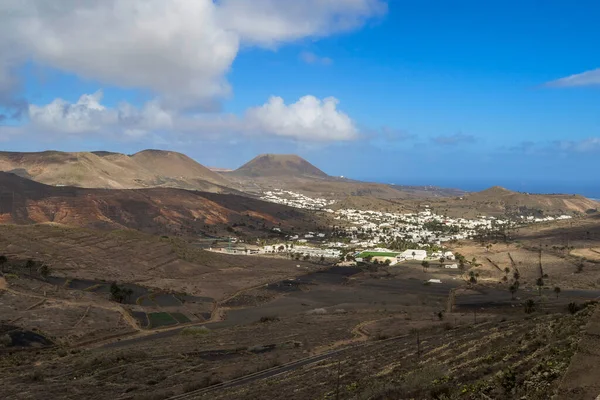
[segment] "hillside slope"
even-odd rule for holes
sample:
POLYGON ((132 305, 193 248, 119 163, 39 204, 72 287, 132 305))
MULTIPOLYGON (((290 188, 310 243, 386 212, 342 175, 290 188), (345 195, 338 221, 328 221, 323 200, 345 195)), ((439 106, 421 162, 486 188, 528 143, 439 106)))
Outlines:
POLYGON ((213 183, 218 185, 227 186, 229 182, 220 174, 214 172, 183 154, 177 152, 156 150, 144 150, 130 156, 132 160, 144 168, 157 174, 179 179, 198 179, 213 183))
POLYGON ((227 233, 225 229, 234 224, 242 226, 240 233, 251 230, 255 236, 268 232, 271 227, 280 226, 285 229, 295 227, 314 227, 314 218, 294 208, 235 195, 213 194, 170 188, 159 188, 128 190, 87 189, 72 187, 55 187, 42 184, 7 173, 0 173, 0 223, 28 224, 41 223, 55 223, 71 226, 115 229, 130 228, 154 234, 165 234, 170 233, 188 235, 206 234, 211 235, 221 235, 227 233))
POLYGON ((124 154, 100 151, 94 152, 78 152, 74 153, 51 151, 32 153, 0 152, 0 170, 15 173, 20 176, 45 184, 59 186, 74 186, 91 188, 124 189, 155 187, 174 187, 207 191, 222 192, 231 185, 223 176, 211 171, 183 154, 168 151, 146 150, 130 156, 124 154))
POLYGON ((528 211, 541 214, 546 213, 573 213, 571 212, 583 213, 598 208, 599 204, 596 202, 579 195, 555 194, 532 194, 516 192, 497 186, 478 192, 472 193, 464 197, 466 201, 482 204, 492 207, 503 208, 508 212, 519 212, 528 211))

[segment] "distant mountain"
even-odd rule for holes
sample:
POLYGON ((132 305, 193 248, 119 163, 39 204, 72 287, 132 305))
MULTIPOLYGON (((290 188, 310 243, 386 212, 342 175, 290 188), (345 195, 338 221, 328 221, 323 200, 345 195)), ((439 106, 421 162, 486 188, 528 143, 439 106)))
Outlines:
POLYGON ((66 187, 49 186, 8 173, 0 172, 0 223, 26 224, 45 223, 56 223, 68 226, 107 229, 134 229, 153 234, 178 234, 195 236, 199 234, 222 235, 230 234, 232 225, 238 233, 252 231, 254 235, 268 234, 273 226, 284 228, 316 229, 315 216, 307 215, 304 211, 247 197, 230 194, 208 193, 171 188, 155 188, 131 190, 66 187))
POLYGON ((231 173, 236 176, 255 178, 258 177, 306 177, 327 178, 328 175, 304 159, 296 155, 270 154, 261 154, 231 173))
POLYGON ((218 192, 223 192, 225 187, 232 186, 225 177, 208 169, 185 155, 176 152, 155 150, 145 150, 130 156, 123 154, 103 151, 71 153, 67 152, 49 151, 33 153, 0 152, 0 171, 13 172, 20 176, 50 185, 96 188, 125 189, 155 187, 173 187, 218 192))

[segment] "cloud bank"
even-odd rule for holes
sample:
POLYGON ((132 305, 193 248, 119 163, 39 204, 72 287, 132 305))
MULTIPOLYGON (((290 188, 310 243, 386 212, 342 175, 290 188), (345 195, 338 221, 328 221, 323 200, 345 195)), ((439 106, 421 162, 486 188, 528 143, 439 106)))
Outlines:
POLYGON ((243 116, 239 117, 233 114, 188 114, 162 108, 158 101, 149 102, 138 108, 128 103, 123 103, 114 108, 108 108, 101 104, 103 92, 99 91, 93 94, 85 94, 75 103, 71 104, 61 99, 57 99, 46 105, 29 105, 29 112, 32 131, 49 132, 59 135, 78 135, 111 133, 124 135, 129 138, 139 138, 154 132, 168 131, 175 134, 200 135, 209 132, 228 134, 263 135, 306 141, 344 141, 356 139, 359 131, 349 116, 337 109, 339 101, 332 97, 321 100, 313 96, 304 96, 294 103, 287 105, 281 97, 272 97, 262 106, 249 108, 243 116))
POLYGON ((290 2, 278 0, 86 0, 3 0, 0 4, 0 92, 14 91, 17 84, 14 69, 29 60, 85 78, 120 87, 150 90, 168 107, 177 108, 196 106, 213 99, 228 96, 232 90, 225 77, 241 46, 256 46, 271 48, 304 38, 317 38, 354 29, 364 24, 367 19, 385 14, 387 7, 383 0, 307 0, 290 2))

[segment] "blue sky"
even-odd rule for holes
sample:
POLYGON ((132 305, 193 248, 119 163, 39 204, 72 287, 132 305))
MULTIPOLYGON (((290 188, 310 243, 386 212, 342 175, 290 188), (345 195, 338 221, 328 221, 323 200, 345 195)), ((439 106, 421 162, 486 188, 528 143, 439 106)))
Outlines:
POLYGON ((132 6, 112 7, 112 0, 99 1, 76 14, 67 1, 56 1, 56 10, 47 10, 40 0, 29 0, 0 6, 21 12, 3 13, 5 36, 0 28, 0 55, 0 75, 0 142, 5 150, 36 151, 49 148, 69 151, 102 149, 130 153, 146 148, 165 148, 184 152, 206 165, 235 168, 259 153, 297 153, 330 174, 401 184, 433 184, 477 189, 499 184, 523 191, 576 191, 600 197, 597 173, 600 162, 600 54, 595 50, 600 39, 599 4, 586 0, 574 6, 561 1, 418 1, 348 0, 296 3, 236 0, 175 0, 166 8, 157 0, 132 0, 132 6), (35 21, 39 31, 14 30, 14 26, 28 26, 35 21), (150 33, 141 27, 155 24, 157 30, 150 33), (61 12, 60 22, 52 12, 61 12), (24 11, 23 2, 33 6, 24 11), (113 36, 101 30, 110 28, 113 36))

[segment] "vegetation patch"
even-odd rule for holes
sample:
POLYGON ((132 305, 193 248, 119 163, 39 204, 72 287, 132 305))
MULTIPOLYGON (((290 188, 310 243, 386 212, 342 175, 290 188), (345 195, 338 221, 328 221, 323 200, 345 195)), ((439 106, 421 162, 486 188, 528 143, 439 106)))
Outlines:
POLYGON ((360 258, 373 257, 396 257, 396 256, 401 253, 393 252, 381 252, 365 251, 356 256, 356 257, 360 258))
POLYGON ((185 315, 181 313, 170 313, 171 316, 176 319, 178 323, 188 323, 192 321, 185 315))
POLYGON ((164 326, 174 325, 177 324, 177 320, 174 319, 169 313, 163 312, 159 312, 155 313, 148 313, 149 325, 150 328, 154 328, 164 326))
POLYGON ((180 334, 184 336, 202 336, 207 335, 211 333, 210 329, 204 326, 201 326, 197 327, 187 327, 182 330, 180 334))

